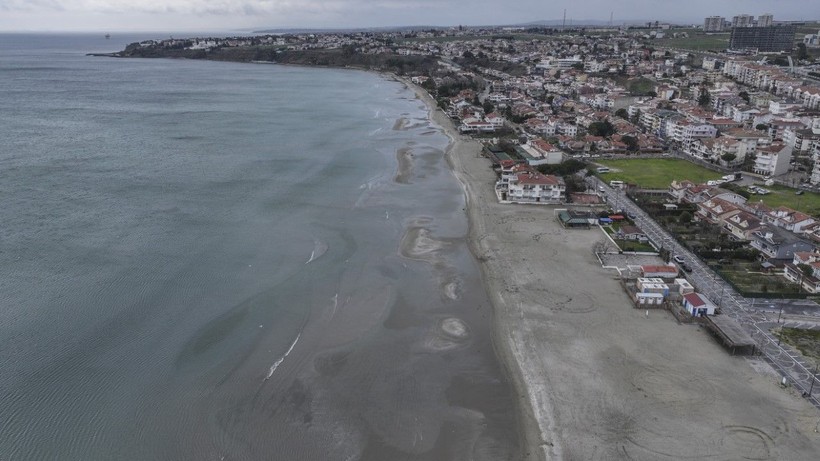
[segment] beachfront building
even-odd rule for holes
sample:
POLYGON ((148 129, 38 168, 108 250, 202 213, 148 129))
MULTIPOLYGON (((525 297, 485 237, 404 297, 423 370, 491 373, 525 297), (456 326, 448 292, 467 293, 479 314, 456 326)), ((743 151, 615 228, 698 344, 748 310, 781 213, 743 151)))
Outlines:
POLYGON ((671 264, 667 265, 641 265, 641 275, 645 278, 656 278, 673 280, 678 277, 679 272, 677 266, 671 264))
POLYGON ((557 176, 540 174, 536 171, 529 171, 520 173, 509 179, 506 190, 497 187, 496 190, 500 201, 504 203, 531 203, 556 204, 565 202, 565 192, 566 188, 563 179, 557 176))
POLYGON ((714 315, 716 307, 705 295, 695 292, 683 295, 683 306, 689 314, 695 317, 702 317, 712 315, 714 315))
POLYGON ((559 221, 565 228, 583 228, 588 229, 598 223, 598 219, 596 215, 589 211, 572 210, 565 209, 563 210, 556 210, 559 221))

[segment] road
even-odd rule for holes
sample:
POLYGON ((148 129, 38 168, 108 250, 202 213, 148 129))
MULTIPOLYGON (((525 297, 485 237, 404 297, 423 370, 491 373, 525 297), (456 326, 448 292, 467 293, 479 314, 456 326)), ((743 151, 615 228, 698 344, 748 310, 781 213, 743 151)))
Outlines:
POLYGON ((624 191, 614 189, 596 177, 592 176, 586 178, 588 186, 604 193, 610 206, 616 210, 621 210, 634 218, 633 220, 657 246, 669 250, 672 255, 681 255, 692 270, 686 275, 698 291, 716 302, 722 313, 735 320, 747 330, 755 340, 762 356, 820 410, 820 380, 815 375, 816 366, 806 362, 797 352, 783 344, 779 344, 769 331, 773 325, 786 320, 782 315, 787 305, 792 309, 799 305, 802 313, 811 312, 806 305, 788 303, 778 300, 758 300, 754 303, 738 294, 735 290, 698 258, 681 245, 668 233, 625 195, 624 191))

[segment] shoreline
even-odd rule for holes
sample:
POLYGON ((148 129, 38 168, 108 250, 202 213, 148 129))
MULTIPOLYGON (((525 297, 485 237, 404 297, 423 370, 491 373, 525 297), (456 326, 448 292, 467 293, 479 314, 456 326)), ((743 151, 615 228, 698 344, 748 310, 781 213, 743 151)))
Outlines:
MULTIPOLYGON (((494 175, 485 158, 481 156, 482 145, 474 139, 462 137, 450 119, 437 106, 435 101, 427 91, 405 78, 392 74, 384 74, 405 85, 421 101, 427 106, 429 119, 442 130, 450 140, 445 151, 445 157, 452 173, 459 182, 465 196, 468 225, 467 244, 481 272, 482 282, 493 307, 493 318, 491 328, 493 345, 497 359, 512 385, 513 399, 516 403, 515 413, 519 428, 519 453, 522 458, 529 461, 546 461, 548 456, 538 456, 538 450, 532 449, 544 444, 543 430, 534 414, 532 403, 528 397, 529 393, 528 386, 521 369, 521 364, 515 357, 510 344, 500 326, 510 322, 500 314, 508 308, 491 282, 489 274, 500 269, 492 266, 492 260, 485 256, 489 251, 479 243, 485 227, 482 216, 482 210, 475 187, 486 186, 485 181, 494 179, 494 175), (478 167, 484 169, 486 174, 477 178, 473 176, 477 171, 467 172, 461 158, 469 156, 486 165, 478 167)), ((506 325, 505 331, 513 325, 506 325)), ((552 454, 558 456, 557 449, 552 454)))
POLYGON ((464 190, 469 226, 467 242, 480 270, 483 284, 493 308, 491 329, 494 352, 512 386, 519 436, 520 458, 529 461, 560 459, 735 459, 741 452, 751 459, 814 459, 820 450, 820 439, 814 430, 818 421, 816 408, 790 390, 779 387, 780 376, 760 358, 731 356, 705 329, 678 324, 670 313, 659 310, 646 317, 643 310, 635 309, 613 273, 603 268, 592 249, 604 237, 597 231, 563 229, 553 215, 556 206, 499 205, 493 189, 495 177, 478 141, 461 135, 427 92, 407 79, 393 75, 427 105, 429 117, 450 139, 445 155, 450 168, 464 190))

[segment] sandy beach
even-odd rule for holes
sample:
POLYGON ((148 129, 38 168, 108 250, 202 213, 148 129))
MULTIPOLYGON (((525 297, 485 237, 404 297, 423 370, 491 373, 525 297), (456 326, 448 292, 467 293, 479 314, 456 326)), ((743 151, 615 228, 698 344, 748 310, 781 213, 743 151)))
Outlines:
POLYGON ((446 155, 467 196, 471 248, 479 263, 494 310, 493 345, 515 388, 524 460, 603 460, 622 459, 657 460, 696 459, 813 460, 820 451, 820 435, 815 430, 820 420, 820 413, 792 390, 779 387, 779 377, 767 364, 756 358, 733 357, 707 333, 696 326, 680 325, 665 311, 652 311, 647 318, 643 310, 634 309, 613 273, 602 269, 591 248, 603 238, 599 230, 564 230, 553 217, 555 207, 500 205, 493 192, 495 176, 478 142, 459 135, 452 123, 424 90, 402 79, 429 106, 431 119, 446 131, 452 140, 446 155))

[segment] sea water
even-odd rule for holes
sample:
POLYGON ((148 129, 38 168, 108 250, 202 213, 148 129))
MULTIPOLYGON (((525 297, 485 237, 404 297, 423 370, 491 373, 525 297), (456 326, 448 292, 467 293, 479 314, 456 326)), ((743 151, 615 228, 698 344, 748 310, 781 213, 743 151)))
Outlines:
POLYGON ((509 459, 518 452, 512 393, 493 354, 490 332, 491 308, 465 241, 467 230, 464 197, 443 156, 449 139, 427 119, 427 109, 404 85, 378 74, 357 71, 181 60, 86 57, 87 52, 116 51, 143 37, 0 34, 0 433, 0 460, 178 459, 213 460, 304 459, 509 459), (398 156, 408 168, 397 181, 398 156))

